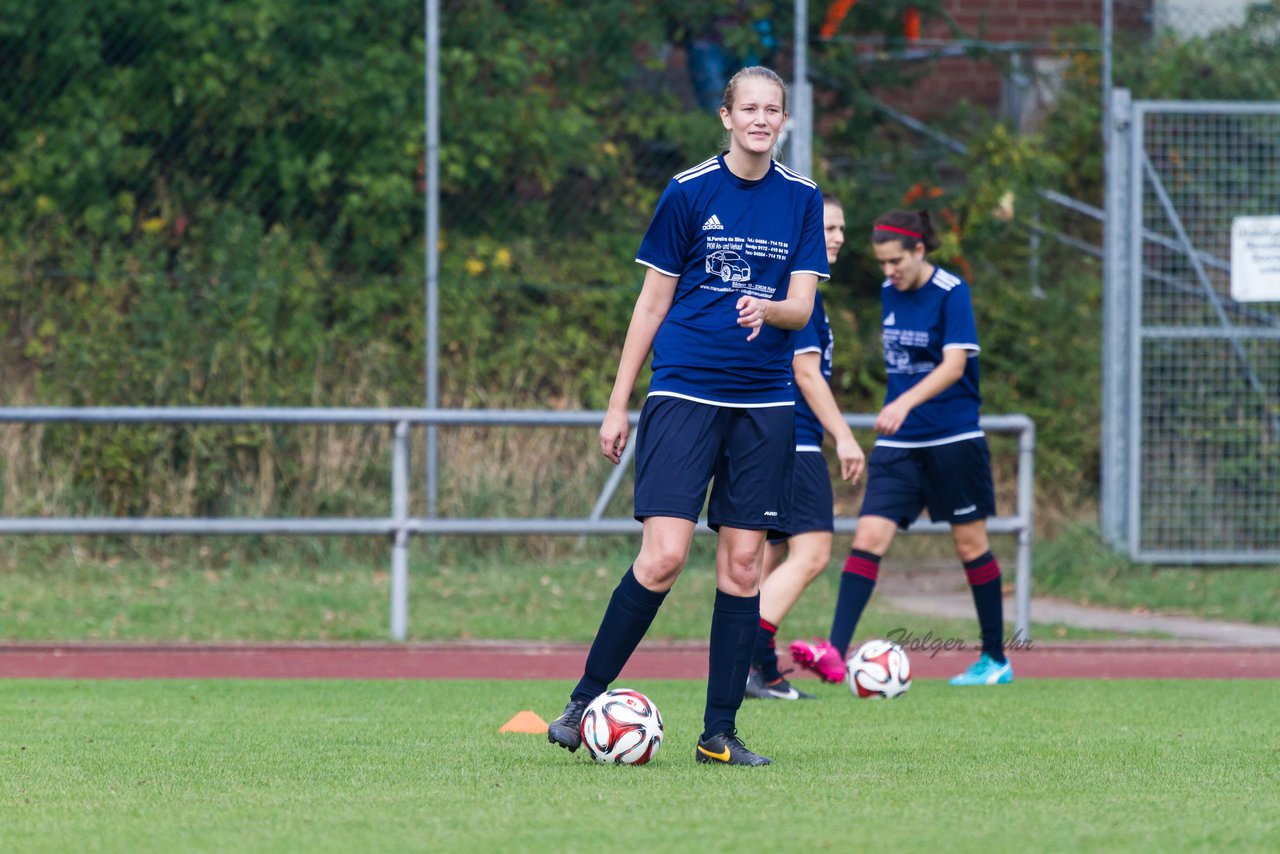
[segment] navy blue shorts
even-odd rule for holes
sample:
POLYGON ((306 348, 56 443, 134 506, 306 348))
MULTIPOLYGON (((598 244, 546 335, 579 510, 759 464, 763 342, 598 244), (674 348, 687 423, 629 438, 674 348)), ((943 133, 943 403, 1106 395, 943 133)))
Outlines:
POLYGON ((951 443, 917 448, 874 446, 868 460, 868 481, 860 516, 875 515, 893 520, 905 531, 927 506, 931 520, 956 524, 972 522, 995 515, 995 503, 989 451, 985 436, 951 443))
POLYGON ((750 530, 785 531, 791 514, 791 484, 794 458, 794 408, 790 406, 739 408, 712 405, 658 394, 646 398, 637 427, 634 514, 639 521, 651 516, 681 518, 696 522, 705 504, 709 526, 716 531, 722 526, 750 530), (706 491, 710 483, 711 490, 709 503, 706 491))
MULTIPOLYGON (((826 459, 820 451, 800 451, 795 453, 795 465, 792 484, 792 520, 787 529, 789 536, 818 531, 832 532, 834 528, 834 498, 830 474, 826 459)), ((771 543, 785 542, 788 537, 770 539, 771 543)))

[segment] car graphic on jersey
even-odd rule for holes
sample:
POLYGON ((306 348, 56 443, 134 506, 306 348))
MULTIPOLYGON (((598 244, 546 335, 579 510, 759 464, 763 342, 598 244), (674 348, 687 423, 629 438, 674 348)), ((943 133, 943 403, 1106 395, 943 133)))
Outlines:
POLYGON ((884 344, 884 352, 887 368, 892 371, 899 372, 907 372, 911 365, 911 356, 906 350, 888 344, 884 344))
POLYGON ((749 265, 738 253, 731 250, 717 250, 707 255, 705 263, 705 270, 709 275, 718 276, 724 283, 749 281, 751 274, 751 269, 749 265))

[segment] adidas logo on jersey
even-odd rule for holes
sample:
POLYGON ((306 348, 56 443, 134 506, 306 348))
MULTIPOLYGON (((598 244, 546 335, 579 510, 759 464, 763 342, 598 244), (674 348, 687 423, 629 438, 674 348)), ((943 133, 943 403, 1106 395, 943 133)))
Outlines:
POLYGON ((725 230, 723 225, 716 215, 713 214, 702 226, 702 230, 725 230))
POLYGON ((890 312, 890 314, 884 319, 883 324, 885 326, 893 326, 896 324, 896 320, 894 312, 890 312))

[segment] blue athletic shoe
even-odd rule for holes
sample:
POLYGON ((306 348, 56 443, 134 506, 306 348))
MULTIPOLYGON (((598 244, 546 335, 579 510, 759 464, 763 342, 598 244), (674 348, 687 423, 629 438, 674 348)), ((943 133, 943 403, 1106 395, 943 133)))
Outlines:
POLYGON ((952 678, 949 684, 954 685, 987 685, 1006 684, 1012 682, 1013 676, 1011 664, 1008 659, 1003 663, 998 663, 984 653, 975 664, 971 666, 964 672, 952 678))

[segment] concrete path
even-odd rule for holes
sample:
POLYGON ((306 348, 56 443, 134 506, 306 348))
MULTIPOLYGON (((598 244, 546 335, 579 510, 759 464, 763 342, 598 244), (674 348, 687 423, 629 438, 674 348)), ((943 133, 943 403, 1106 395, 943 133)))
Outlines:
MULTIPOLYGON (((1280 647, 1280 627, 1208 620, 1191 617, 1157 614, 1139 610, 1123 610, 1081 605, 1061 600, 1035 596, 1033 591, 1030 617, 1033 625, 1060 624, 1087 629, 1129 634, 1164 635, 1183 641, 1193 641, 1226 646, 1280 647)), ((972 619, 974 615, 972 599, 964 584, 963 575, 953 567, 941 565, 887 567, 881 575, 882 581, 878 593, 881 605, 901 612, 949 618, 972 619)), ((1012 614, 1013 603, 1010 595, 1006 600, 1006 614, 1012 614)))

